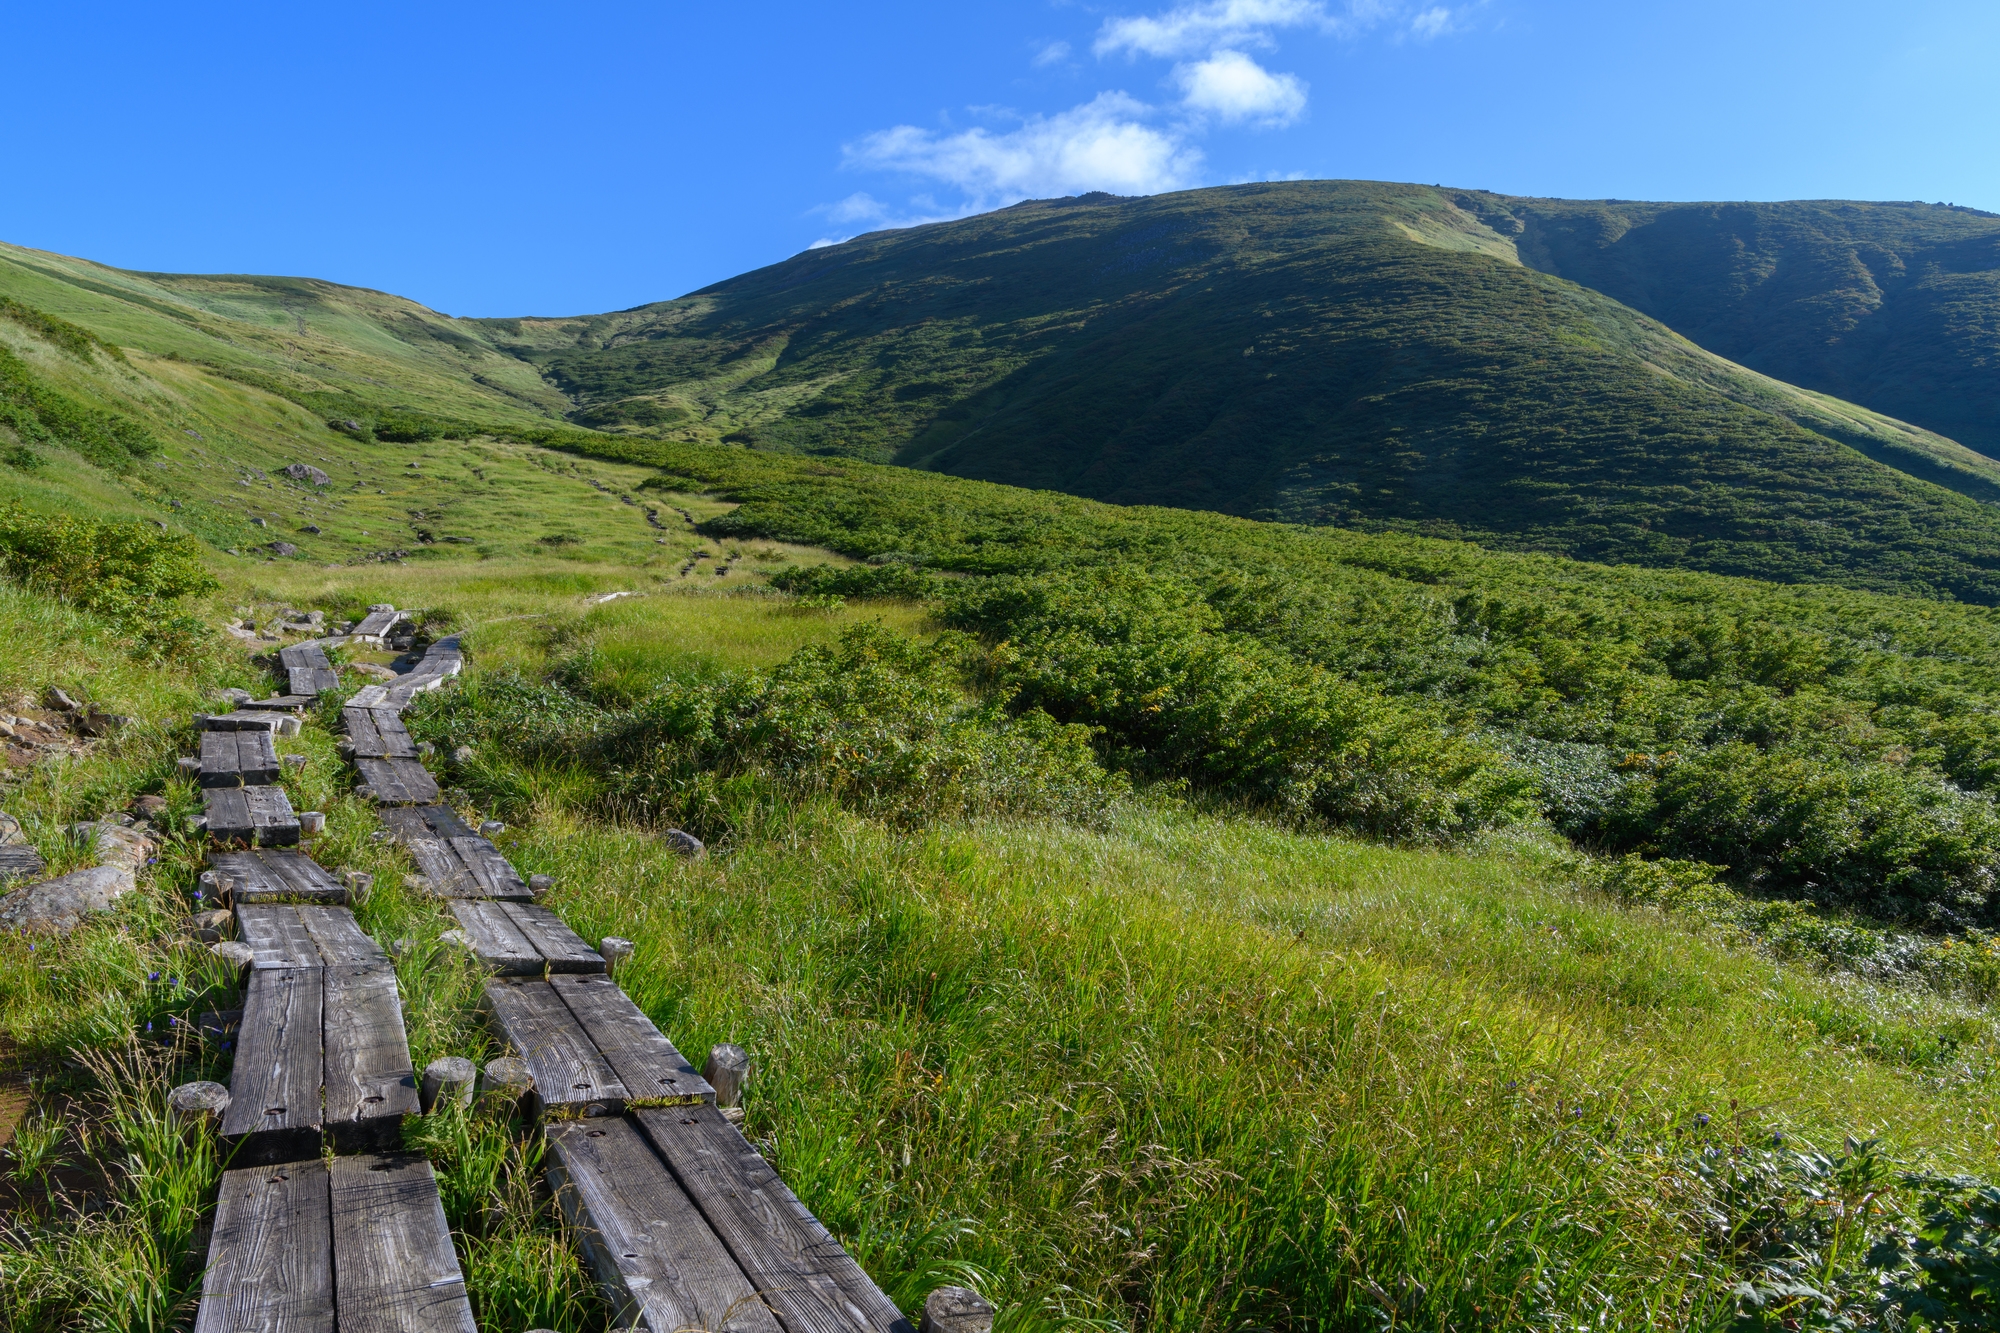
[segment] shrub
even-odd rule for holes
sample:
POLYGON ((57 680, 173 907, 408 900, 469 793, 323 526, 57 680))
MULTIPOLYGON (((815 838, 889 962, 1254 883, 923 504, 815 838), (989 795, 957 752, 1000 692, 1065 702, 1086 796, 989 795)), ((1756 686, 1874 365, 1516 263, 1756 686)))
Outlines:
POLYGON ((105 616, 130 622, 160 620, 176 601, 220 587, 203 563, 201 547, 193 537, 169 534, 137 522, 102 522, 64 514, 37 515, 17 506, 0 514, 0 565, 9 577, 31 589, 105 616))
POLYGON ((446 423, 417 413, 387 412, 377 417, 372 431, 378 440, 399 443, 426 442, 444 438, 448 430, 446 423))
POLYGON ((816 566, 808 567, 790 566, 771 576, 772 586, 802 597, 833 597, 858 600, 885 598, 927 600, 940 594, 944 582, 937 576, 923 572, 904 562, 855 567, 816 566))
POLYGON ((4 347, 0 347, 0 424, 10 427, 23 445, 48 442, 71 448, 94 463, 113 469, 125 469, 134 460, 159 452, 160 444, 142 424, 124 414, 93 408, 42 382, 25 363, 4 347))

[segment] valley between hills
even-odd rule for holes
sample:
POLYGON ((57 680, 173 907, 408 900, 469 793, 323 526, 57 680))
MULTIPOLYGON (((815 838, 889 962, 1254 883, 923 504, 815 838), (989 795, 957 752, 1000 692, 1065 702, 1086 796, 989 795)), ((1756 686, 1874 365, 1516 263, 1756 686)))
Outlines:
MULTIPOLYGON (((403 607, 416 645, 459 635, 465 675, 406 714, 460 816, 492 836, 579 935, 631 940, 618 985, 687 1051, 735 1041, 753 1055, 742 1127, 762 1155, 906 1315, 943 1285, 976 1287, 1007 1329, 1990 1327, 2000 1146, 2000 609, 2000 217, 1930 204, 1569 202, 1392 183, 1321 181, 1051 200, 823 247, 676 299, 597 316, 472 319, 312 278, 141 273, 0 245, 0 805, 51 876, 97 861, 79 822, 142 818, 158 855, 106 909, 62 933, 0 936, 1 1311, 20 1330, 192 1327, 223 1161, 165 1121, 167 1089, 232 1069, 208 1019, 236 1003, 234 976, 200 936, 201 796, 178 761, 224 690, 269 691, 273 655, 305 630, 403 607)), ((440 943, 453 922, 334 749, 341 702, 402 659, 357 643, 330 649, 337 687, 280 746, 291 804, 326 815, 313 857, 374 878, 358 925, 392 955, 413 1062, 501 1055, 479 1009, 480 968, 440 943)), ((619 1316, 547 1185, 542 1140, 517 1116, 457 1111, 415 1119, 480 1328, 603 1330, 619 1316)))

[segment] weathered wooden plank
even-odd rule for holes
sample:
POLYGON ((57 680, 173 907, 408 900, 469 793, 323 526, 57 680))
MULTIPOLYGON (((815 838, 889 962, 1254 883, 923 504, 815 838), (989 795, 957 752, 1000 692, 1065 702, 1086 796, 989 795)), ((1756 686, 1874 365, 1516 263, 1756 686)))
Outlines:
POLYGON ((546 1126, 547 1174, 566 1217, 579 1233, 588 1262, 612 1306, 614 1327, 640 1327, 660 1333, 697 1329, 747 1333, 777 1333, 778 1324, 741 1269, 640 1133, 626 1120, 611 1118, 546 1126))
POLYGON ((325 974, 324 1056, 325 1126, 336 1152, 391 1151, 400 1146, 403 1118, 419 1113, 418 1089, 404 1027, 394 969, 385 958, 376 963, 329 965, 325 974))
POLYGON ((369 789, 373 800, 379 804, 405 805, 410 804, 433 804, 439 800, 440 792, 435 780, 415 759, 377 759, 357 756, 354 761, 364 783, 369 789))
POLYGON ((351 911, 344 908, 301 905, 295 909, 305 929, 313 941, 324 965, 366 965, 388 962, 387 956, 374 941, 361 930, 351 911))
POLYGON ((549 982, 627 1090, 627 1109, 715 1101, 715 1091, 668 1039, 608 975, 551 975, 549 982))
POLYGON ((210 851, 207 861, 233 903, 304 902, 330 906, 346 905, 350 898, 349 890, 309 857, 292 850, 268 849, 260 851, 210 851))
POLYGON ((479 888, 446 840, 433 836, 404 836, 400 840, 429 882, 431 892, 440 897, 455 899, 482 897, 479 888))
POLYGON ((325 1165, 317 1157, 283 1165, 231 1170, 222 1174, 208 1258, 193 1330, 198 1333, 335 1333, 334 1276, 329 1180, 325 1165))
POLYGON ((349 707, 342 711, 347 736, 355 757, 380 759, 397 758, 415 759, 417 755, 416 745, 399 716, 391 710, 349 707))
POLYGON ((210 730, 201 733, 199 785, 205 788, 257 785, 268 785, 279 780, 279 763, 271 731, 266 729, 210 730))
POLYGON ((287 687, 290 694, 297 696, 312 696, 338 688, 339 674, 330 667, 292 667, 287 670, 287 687))
POLYGON ((490 970, 500 975, 541 976, 546 968, 543 957, 533 944, 508 918, 500 904, 482 901, 461 901, 452 903, 451 910, 471 944, 474 953, 490 970))
POLYGON ((322 1041, 323 969, 314 967, 284 970, 252 969, 231 1079, 231 1099, 220 1134, 224 1145, 236 1152, 235 1162, 257 1164, 297 1160, 318 1155, 321 1149, 323 1064, 322 1041))
POLYGON ((506 915, 542 957, 551 973, 592 973, 606 970, 603 958, 570 929, 553 911, 530 903, 509 902, 502 905, 506 915))
POLYGON ((372 709, 381 709, 387 707, 387 687, 378 684, 364 686, 357 690, 347 701, 349 706, 372 709))
POLYGON ((202 793, 209 837, 216 843, 272 846, 293 846, 299 841, 300 826, 282 787, 275 786, 207 788, 202 793))
POLYGON ((224 714, 198 715, 196 721, 198 728, 205 731, 263 730, 275 733, 284 732, 288 723, 296 724, 298 719, 282 712, 239 710, 224 714))
POLYGON ((334 1159, 329 1169, 337 1315, 339 1333, 477 1333, 431 1166, 422 1156, 398 1153, 334 1159))
POLYGON ((234 910, 239 938, 256 952, 252 967, 259 969, 296 969, 322 966, 318 948, 299 916, 298 909, 288 904, 237 904, 234 910))
POLYGON ((390 630, 402 617, 402 613, 392 608, 386 608, 382 610, 372 610, 357 623, 351 632, 351 637, 360 640, 378 640, 390 630))
POLYGON ((332 669, 332 662, 327 656, 322 645, 316 641, 309 641, 283 647, 279 651, 280 666, 287 669, 332 669))
POLYGON ((531 903, 533 894, 527 883, 489 840, 475 836, 451 837, 449 845, 475 886, 478 896, 531 903))
POLYGON ((447 839, 472 836, 473 832, 448 804, 430 804, 415 807, 379 811, 381 820, 401 837, 406 832, 417 836, 433 835, 447 839))
POLYGON ((797 1333, 914 1333, 909 1323, 715 1106, 698 1105, 635 1111, 633 1117, 760 1294, 769 1302, 788 1331, 797 1333))
POLYGON ((481 1003, 495 1029, 513 1053, 528 1063, 535 1079, 534 1102, 543 1115, 552 1119, 592 1118, 620 1113, 627 1091, 564 1004, 545 981, 536 979, 494 978, 486 982, 481 1003))
POLYGON ((246 708, 259 711, 280 710, 295 712, 305 709, 316 702, 313 694, 285 694, 251 702, 246 708))

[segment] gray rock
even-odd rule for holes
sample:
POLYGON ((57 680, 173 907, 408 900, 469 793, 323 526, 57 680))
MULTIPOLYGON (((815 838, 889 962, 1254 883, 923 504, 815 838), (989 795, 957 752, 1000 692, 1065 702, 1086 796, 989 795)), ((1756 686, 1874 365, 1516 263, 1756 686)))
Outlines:
POLYGON ((253 702, 257 696, 246 690, 232 687, 220 691, 220 698, 235 706, 246 705, 253 702))
POLYGON ((136 890, 132 869, 122 865, 105 865, 74 872, 19 889, 0 899, 0 927, 10 931, 67 934, 80 925, 88 915, 110 910, 117 899, 136 890))
POLYGON ((675 828, 667 831, 663 839, 674 851, 691 859, 701 859, 705 854, 705 846, 699 839, 681 829, 675 828))
POLYGON ((283 556, 290 556, 298 554, 299 548, 294 544, 280 540, 268 544, 266 549, 270 550, 274 555, 283 556))
POLYGON ((284 474, 291 479, 317 486, 327 485, 330 481, 329 475, 316 467, 302 463, 292 463, 283 469, 284 474))
POLYGON ((452 750, 451 763, 456 767, 463 767, 472 763, 476 757, 476 753, 470 745, 461 745, 452 750))
POLYGON ((92 709, 78 721, 78 727, 88 736, 102 738, 118 734, 131 726, 136 719, 128 715, 102 713, 92 709))
POLYGON ((996 1313, 994 1307, 976 1292, 964 1287, 942 1287, 932 1291, 925 1300, 920 1328, 921 1333, 990 1333, 996 1313))
POLYGON ((157 818, 166 812, 169 803, 162 797, 156 794, 147 794, 136 797, 129 808, 136 817, 149 820, 157 818))
POLYGON ((45 691, 44 700, 47 707, 61 712, 76 712, 81 705, 61 688, 52 686, 45 691))
POLYGON ((15 846, 24 845, 27 841, 20 824, 16 818, 0 811, 0 846, 15 846))
POLYGON ((97 821, 72 825, 70 831, 73 837, 93 849, 101 866, 116 866, 133 872, 145 865, 156 849, 154 843, 143 834, 113 822, 97 821))
POLYGON ((251 521, 253 525, 262 528, 268 526, 267 520, 261 517, 253 517, 251 521))
POLYGON ((316 525, 312 524, 305 524, 301 529, 301 531, 312 534, 317 535, 321 533, 321 529, 316 525))

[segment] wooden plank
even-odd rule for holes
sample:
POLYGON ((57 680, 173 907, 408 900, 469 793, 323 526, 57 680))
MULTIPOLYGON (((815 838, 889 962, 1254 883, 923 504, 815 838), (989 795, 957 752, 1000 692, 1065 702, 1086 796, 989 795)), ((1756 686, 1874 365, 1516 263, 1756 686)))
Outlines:
POLYGON ((351 637, 358 639, 379 639, 384 635, 402 618, 403 614, 393 609, 381 611, 371 611, 351 630, 351 637))
POLYGON ((544 959, 533 944, 508 918, 499 904, 480 901, 453 902, 451 910, 470 942, 476 956, 492 971, 500 975, 541 976, 545 969, 544 959))
POLYGON ((363 686, 348 698, 349 706, 373 709, 385 708, 388 693, 386 687, 380 684, 363 686))
POLYGON ((356 756, 354 763, 377 804, 434 804, 439 800, 440 792, 435 780, 415 759, 378 759, 356 756))
POLYGON ((338 689, 339 675, 330 667, 294 667, 287 670, 288 692, 295 696, 314 696, 322 692, 338 689))
POLYGON ((481 1007, 512 1052, 528 1063, 536 1081, 532 1100, 545 1117, 560 1120, 615 1115, 621 1111, 627 1092, 565 1005, 544 980, 495 977, 485 983, 481 1007))
POLYGON ((316 1158, 288 1164, 227 1171, 222 1174, 201 1297, 194 1321, 194 1333, 335 1333, 334 1274, 329 1179, 325 1164, 316 1158))
POLYGON ((256 854, 279 891, 294 901, 332 907, 346 906, 350 897, 349 889, 309 856, 294 850, 282 849, 266 849, 256 854))
POLYGON ((422 1156, 398 1153, 391 1155, 337 1158, 330 1164, 330 1200, 339 1333, 477 1333, 432 1168, 422 1156))
POLYGON ((315 697, 311 694, 285 694, 251 702, 246 707, 253 710, 281 710, 296 712, 315 704, 315 697))
POLYGON ((329 965, 325 975, 325 1011, 323 1027, 326 1132, 337 1152, 386 1151, 400 1147, 403 1119, 420 1113, 417 1082, 407 1041, 393 966, 386 960, 362 965, 329 965))
POLYGON ((34 847, 23 845, 0 846, 0 884, 15 878, 38 878, 45 873, 45 864, 34 847))
POLYGON ((323 1066, 321 1029, 323 997, 322 968, 252 970, 231 1078, 231 1100, 220 1131, 224 1147, 235 1151, 237 1163, 259 1164, 298 1160, 319 1155, 321 1148, 323 1066))
POLYGON ((206 788, 258 785, 268 785, 278 780, 279 764, 271 731, 264 729, 206 730, 201 733, 199 785, 206 788))
POLYGON ((415 759, 417 755, 416 744, 397 714, 387 709, 349 707, 342 710, 347 735, 355 757, 380 759, 393 758, 415 759))
POLYGON ((403 808, 380 811, 380 819, 400 836, 405 831, 417 836, 435 835, 446 839, 473 836, 473 830, 466 825, 449 805, 430 804, 411 808, 403 808))
POLYGON ((207 788, 202 793, 209 837, 215 843, 272 846, 297 845, 300 833, 299 823, 282 788, 276 786, 207 788))
POLYGON ((238 710, 225 714, 197 716, 197 725, 204 731, 266 730, 274 732, 280 729, 289 718, 288 714, 271 711, 238 710))
POLYGON ((490 841, 481 836, 451 837, 449 845, 475 886, 478 896, 531 903, 533 894, 526 882, 490 841))
POLYGON ((670 1333, 683 1329, 726 1330, 730 1333, 777 1333, 779 1326, 734 1259, 645 1140, 626 1119, 605 1119, 546 1126, 547 1176, 567 1219, 577 1230, 588 1262, 613 1308, 611 1324, 670 1333))
POLYGON ((307 856, 292 850, 269 849, 261 851, 210 851, 208 861, 232 903, 303 902, 334 906, 345 905, 350 897, 348 889, 307 856))
POLYGON ((295 909, 304 927, 314 944, 324 965, 368 965, 388 962, 387 956, 372 939, 361 930, 351 911, 341 907, 300 906, 295 909))
POLYGON ((551 910, 528 903, 509 902, 501 905, 507 916, 544 959, 550 973, 602 973, 605 969, 604 959, 578 936, 551 910))
POLYGON ((261 846, 297 846, 302 830, 283 787, 275 786, 245 787, 242 792, 246 801, 257 844, 261 846))
POLYGON ((289 969, 318 967, 322 963, 317 947, 294 906, 277 904, 242 904, 234 907, 239 938, 256 952, 252 967, 259 969, 289 969))
POLYGON ((909 1323, 716 1107, 700 1105, 637 1111, 633 1117, 759 1292, 791 1333, 914 1333, 909 1323))
POLYGON ((300 669, 317 669, 332 670, 332 664, 321 644, 314 640, 283 647, 279 651, 279 660, 281 667, 289 670, 300 669))
POLYGON ((458 899, 482 896, 477 885, 445 839, 427 836, 407 836, 399 838, 428 881, 432 893, 440 897, 458 899))
POLYGON ((714 1101, 714 1089, 610 977, 600 975, 551 975, 549 983, 626 1088, 628 1109, 714 1101))

